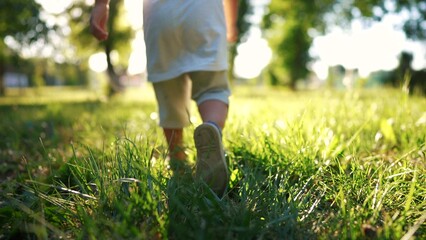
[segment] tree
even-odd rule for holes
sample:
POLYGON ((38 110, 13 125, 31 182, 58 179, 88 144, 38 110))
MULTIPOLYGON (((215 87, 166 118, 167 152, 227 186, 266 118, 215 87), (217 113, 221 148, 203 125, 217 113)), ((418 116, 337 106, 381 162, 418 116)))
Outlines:
POLYGON ((292 1, 290 0, 271 0, 268 14, 264 17, 263 26, 266 31, 270 44, 276 54, 269 68, 270 79, 275 83, 287 84, 294 88, 297 80, 306 78, 308 71, 307 66, 310 60, 309 51, 314 35, 327 32, 328 27, 332 25, 338 25, 345 28, 351 20, 357 18, 362 18, 365 22, 378 21, 388 13, 392 13, 407 12, 409 16, 405 22, 400 26, 409 38, 420 40, 426 39, 426 5, 424 0, 373 0, 359 1, 317 0, 313 1, 309 0, 292 1))
POLYGON ((5 71, 5 66, 11 55, 15 54, 12 50, 8 48, 4 41, 6 37, 11 37, 18 43, 22 45, 28 45, 38 40, 46 37, 48 32, 50 29, 40 17, 40 12, 41 6, 33 0, 1 0, 0 3, 0 74, 0 96, 4 95, 5 89, 3 76, 5 71))
POLYGON ((308 33, 309 29, 317 28, 321 29, 325 26, 322 20, 324 14, 328 12, 334 4, 332 0, 304 1, 278 0, 272 0, 269 6, 269 11, 266 15, 263 22, 263 28, 268 30, 266 36, 269 38, 270 44, 276 54, 275 55, 269 68, 270 80, 272 84, 277 84, 282 83, 287 84, 293 89, 295 89, 297 81, 306 77, 309 72, 307 65, 310 60, 309 49, 312 43, 312 37, 308 33))
POLYGON ((108 25, 109 35, 108 39, 102 42, 98 42, 91 34, 89 30, 89 23, 91 6, 86 4, 86 1, 79 0, 74 2, 65 13, 69 15, 70 22, 70 26, 72 30, 70 38, 72 43, 77 46, 79 55, 79 57, 87 60, 94 50, 101 50, 105 53, 107 60, 107 72, 110 84, 110 94, 114 94, 122 90, 122 87, 119 80, 120 74, 124 72, 127 68, 127 60, 130 54, 130 41, 133 37, 133 32, 128 23, 123 20, 123 0, 110 0, 110 9, 108 25), (112 56, 114 52, 119 53, 120 58, 124 60, 119 63, 114 63, 112 56))

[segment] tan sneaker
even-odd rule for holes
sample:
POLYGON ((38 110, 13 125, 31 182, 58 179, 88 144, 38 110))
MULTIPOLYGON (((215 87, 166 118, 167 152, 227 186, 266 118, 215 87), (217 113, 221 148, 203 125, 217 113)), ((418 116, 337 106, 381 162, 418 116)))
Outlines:
POLYGON ((197 159, 195 176, 199 179, 203 180, 219 197, 222 197, 226 190, 228 184, 229 178, 228 168, 226 163, 224 151, 222 144, 221 135, 220 131, 215 124, 207 122, 202 124, 195 129, 194 134, 194 140, 197 151, 197 159))

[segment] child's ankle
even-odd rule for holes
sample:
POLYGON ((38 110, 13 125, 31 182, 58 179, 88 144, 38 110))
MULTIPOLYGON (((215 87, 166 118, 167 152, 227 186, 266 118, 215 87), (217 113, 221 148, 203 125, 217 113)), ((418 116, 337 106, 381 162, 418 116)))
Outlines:
POLYGON ((222 135, 222 130, 220 126, 219 128, 219 126, 216 122, 212 121, 208 121, 205 123, 208 123, 214 125, 218 130, 220 134, 221 137, 222 135))

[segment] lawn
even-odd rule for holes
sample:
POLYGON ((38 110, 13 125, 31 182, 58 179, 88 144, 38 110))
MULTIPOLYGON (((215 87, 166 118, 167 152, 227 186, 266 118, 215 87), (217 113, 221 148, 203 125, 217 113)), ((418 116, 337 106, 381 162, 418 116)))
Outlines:
MULTIPOLYGON (((41 92, 32 97, 9 96, 0 100, 0 239, 273 239, 426 239, 426 98, 407 96, 404 92, 393 89, 379 89, 344 91, 330 90, 300 92, 296 93, 264 87, 235 87, 228 121, 223 136, 231 177, 228 191, 223 199, 219 199, 205 186, 186 177, 173 176, 168 167, 166 148, 161 129, 157 126, 156 105, 150 88, 135 90, 107 101, 89 92, 63 89, 48 97, 41 92), (74 102, 71 96, 79 96, 74 102)), ((193 165, 195 157, 192 134, 200 119, 193 107, 192 125, 185 132, 189 160, 193 165)))

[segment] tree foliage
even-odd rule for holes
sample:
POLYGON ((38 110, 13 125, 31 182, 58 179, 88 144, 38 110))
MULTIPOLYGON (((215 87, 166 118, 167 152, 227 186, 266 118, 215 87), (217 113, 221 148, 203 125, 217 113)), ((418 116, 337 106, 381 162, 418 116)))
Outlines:
POLYGON ((34 1, 22 0, 1 0, 0 3, 0 95, 4 95, 4 82, 3 77, 5 65, 14 53, 9 49, 4 42, 6 37, 11 37, 18 43, 24 45, 30 44, 41 38, 45 38, 49 29, 45 22, 40 17, 40 5, 34 1))
POLYGON ((312 37, 308 33, 310 29, 316 28, 321 29, 325 28, 323 17, 325 13, 329 12, 333 4, 333 0, 303 1, 279 0, 272 0, 269 6, 269 13, 264 17, 263 27, 270 30, 266 33, 270 41, 270 44, 276 54, 273 59, 272 65, 269 69, 269 74, 272 84, 284 83, 289 85, 293 90, 296 86, 296 81, 305 78, 309 72, 307 66, 310 60, 309 53, 309 49, 312 43, 312 37))
POLYGON ((17 41, 21 43, 30 43, 35 41, 42 37, 46 36, 47 31, 49 29, 44 21, 40 17, 41 8, 39 4, 34 1, 22 0, 2 0, 0 3, 0 36, 2 40, 7 36, 11 36, 17 41))
POLYGON ((275 54, 272 62, 268 70, 269 78, 272 84, 286 84, 295 89, 297 80, 302 80, 306 78, 309 72, 307 67, 310 61, 309 51, 314 37, 318 34, 326 33, 330 26, 336 26, 347 27, 351 20, 358 18, 363 19, 365 23, 381 20, 387 13, 405 13, 407 16, 406 21, 399 26, 406 34, 409 38, 416 39, 426 39, 426 2, 422 0, 368 0, 364 1, 320 0, 302 0, 298 1, 284 0, 271 0, 268 12, 264 18, 263 27, 266 31, 266 35, 275 54))

